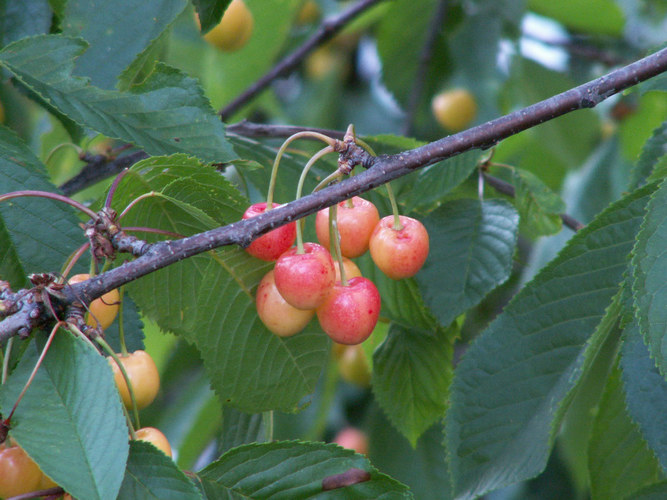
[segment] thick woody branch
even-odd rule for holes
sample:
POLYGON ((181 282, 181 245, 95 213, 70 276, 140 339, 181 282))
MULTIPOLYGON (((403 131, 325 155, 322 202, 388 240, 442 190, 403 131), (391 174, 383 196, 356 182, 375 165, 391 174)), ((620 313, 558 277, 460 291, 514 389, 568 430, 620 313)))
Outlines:
POLYGON ((269 86, 272 81, 289 73, 298 66, 305 57, 315 48, 333 37, 350 21, 382 0, 361 0, 336 17, 324 20, 322 24, 314 34, 303 44, 284 58, 264 75, 228 104, 218 113, 224 122, 244 105, 269 86))
MULTIPOLYGON (((489 148, 505 138, 574 110, 592 107, 610 96, 667 70, 667 48, 595 80, 518 111, 460 133, 402 153, 377 157, 356 158, 368 169, 358 175, 255 217, 182 239, 157 243, 146 247, 146 253, 134 260, 82 283, 64 288, 65 302, 70 304, 81 299, 88 302, 121 285, 194 255, 219 247, 234 244, 246 246, 256 237, 278 227, 376 187, 421 168, 470 150, 489 148)), ((9 317, 0 323, 0 341, 16 333, 19 326, 8 323, 9 317)))

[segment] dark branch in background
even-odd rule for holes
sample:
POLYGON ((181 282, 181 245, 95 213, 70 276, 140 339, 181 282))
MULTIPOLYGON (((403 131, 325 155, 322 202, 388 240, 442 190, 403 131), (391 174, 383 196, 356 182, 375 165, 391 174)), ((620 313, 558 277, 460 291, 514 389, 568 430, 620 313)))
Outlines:
MULTIPOLYGON (((485 182, 499 192, 511 197, 515 197, 515 189, 513 185, 503 180, 485 173, 483 174, 485 182)), ((584 227, 584 225, 573 217, 564 213, 559 215, 564 225, 576 232, 584 227)))
POLYGON ((143 159, 148 158, 148 154, 142 151, 139 151, 115 158, 104 155, 93 155, 86 153, 79 158, 87 163, 81 171, 74 177, 60 186, 60 190, 66 195, 69 196, 90 186, 101 180, 114 175, 126 168, 143 159))
MULTIPOLYGON (((321 209, 375 188, 385 183, 421 168, 470 150, 489 148, 505 138, 577 109, 591 108, 605 99, 638 83, 651 78, 667 70, 667 47, 658 52, 597 79, 510 114, 459 133, 402 153, 373 157, 352 151, 357 164, 363 164, 367 170, 355 176, 260 215, 186 238, 147 245, 145 253, 137 258, 87 281, 69 286, 62 290, 65 305, 81 300, 88 302, 119 286, 187 258, 218 247, 235 244, 246 247, 254 238, 275 228, 314 213, 321 209)), ((8 316, 0 325, 0 342, 19 332, 24 327, 8 316)))
POLYGON ((440 0, 435 7, 433 16, 430 23, 428 33, 419 57, 418 66, 408 100, 406 111, 406 115, 402 132, 402 135, 411 135, 415 118, 422 95, 427 72, 433 55, 433 50, 443 26, 447 9, 448 0, 440 0))
POLYGON ((264 90, 272 81, 281 76, 286 75, 298 66, 305 56, 319 45, 332 38, 350 21, 382 0, 362 0, 336 17, 325 19, 316 32, 302 45, 285 57, 265 74, 229 103, 218 113, 223 121, 227 119, 258 94, 264 90))

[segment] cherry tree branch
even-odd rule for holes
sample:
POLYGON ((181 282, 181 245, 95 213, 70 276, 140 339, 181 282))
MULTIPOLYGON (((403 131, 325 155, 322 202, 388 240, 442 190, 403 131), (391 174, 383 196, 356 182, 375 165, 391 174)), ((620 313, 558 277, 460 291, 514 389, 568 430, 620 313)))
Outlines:
POLYGON ((300 63, 312 50, 338 33, 343 27, 360 14, 377 4, 383 0, 361 0, 336 17, 325 19, 316 32, 304 43, 285 57, 273 67, 263 76, 252 84, 238 96, 230 102, 218 113, 223 121, 227 119, 253 98, 269 86, 272 81, 279 77, 287 74, 297 67, 300 63))
MULTIPOLYGON (((64 305, 82 300, 87 303, 109 291, 122 285, 187 258, 219 247, 234 244, 245 247, 255 238, 275 228, 314 213, 321 209, 370 190, 419 169, 473 149, 489 148, 505 138, 575 110, 593 107, 613 95, 641 82, 667 71, 667 47, 636 62, 582 85, 525 108, 459 133, 402 153, 374 157, 357 147, 341 152, 341 157, 352 164, 360 165, 368 169, 355 176, 255 217, 181 239, 145 245, 138 258, 84 282, 69 286, 62 290, 64 305)), ((17 321, 12 314, 0 323, 0 343, 29 325, 17 321)), ((15 314, 25 314, 19 310, 15 314)))

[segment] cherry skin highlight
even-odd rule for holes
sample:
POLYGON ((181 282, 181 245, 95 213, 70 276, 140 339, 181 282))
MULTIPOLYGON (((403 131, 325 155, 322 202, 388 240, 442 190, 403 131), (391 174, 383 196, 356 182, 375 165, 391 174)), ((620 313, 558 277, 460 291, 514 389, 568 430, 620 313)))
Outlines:
POLYGON ((390 215, 382 219, 376 227, 370 241, 370 250, 371 256, 376 265, 389 277, 396 280, 414 276, 422 267, 428 255, 429 247, 429 238, 426 230, 422 223, 410 217, 400 216, 400 220, 403 228, 399 230, 393 229, 394 217, 390 215))
MULTIPOLYGON (((293 222, 270 231, 254 240, 245 250, 251 255, 262 260, 269 261, 275 261, 294 244, 296 237, 296 223, 293 222)), ((266 212, 267 202, 262 202, 251 205, 243 214, 242 219, 248 219, 266 212)), ((279 204, 273 204, 273 208, 279 207, 279 204)))
POLYGON ((256 297, 256 306, 260 319, 271 332, 281 337, 286 337, 291 336, 301 331, 310 321, 315 314, 315 310, 306 310, 298 309, 287 303, 276 287, 274 271, 272 269, 264 276, 259 285, 256 297))
POLYGON ((322 305, 318 307, 316 311, 318 319, 322 328, 332 340, 340 344, 353 345, 361 343, 369 337, 373 330, 379 317, 381 302, 380 294, 374 284, 368 279, 360 277, 350 279, 348 285, 344 286, 338 281, 322 305))
MULTIPOLYGON (((378 210, 372 202, 356 196, 350 200, 341 202, 337 206, 337 222, 340 238, 341 252, 343 256, 351 258, 362 256, 368 249, 370 237, 380 218, 378 210), (348 201, 352 201, 353 207, 348 206, 348 201)), ((330 248, 329 227, 329 208, 318 211, 316 218, 316 232, 318 240, 324 247, 330 248)))
POLYGON ((304 254, 297 254, 297 248, 293 248, 282 254, 276 263, 274 270, 276 287, 287 303, 298 309, 311 310, 322 304, 332 290, 335 280, 335 269, 330 253, 322 246, 315 243, 307 242, 304 246, 304 254))

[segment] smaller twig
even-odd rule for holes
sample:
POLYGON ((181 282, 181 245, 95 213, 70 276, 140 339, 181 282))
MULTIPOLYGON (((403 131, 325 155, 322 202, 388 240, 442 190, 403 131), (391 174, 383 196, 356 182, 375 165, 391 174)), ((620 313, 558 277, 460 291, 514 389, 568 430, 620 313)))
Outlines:
POLYGON ((297 67, 307 54, 311 52, 317 46, 330 39, 336 34, 349 22, 360 14, 381 1, 382 0, 362 0, 334 18, 325 19, 316 32, 298 48, 286 56, 274 66, 270 70, 224 107, 218 114, 223 121, 227 119, 253 98, 269 86, 272 81, 279 77, 287 74, 297 67))
POLYGON ((51 488, 34 491, 11 497, 11 500, 26 500, 38 498, 59 498, 66 492, 60 487, 53 487, 51 488))
POLYGON ((128 167, 141 160, 150 157, 145 151, 138 151, 127 155, 113 159, 105 155, 91 155, 87 153, 80 158, 87 163, 81 171, 71 179, 60 186, 60 189, 64 194, 69 195, 80 191, 108 177, 116 174, 128 167))
MULTIPOLYGON (((515 197, 515 189, 513 185, 503 180, 485 173, 483 175, 485 182, 486 182, 497 191, 510 197, 515 197)), ((576 232, 584 227, 584 225, 573 217, 565 213, 559 215, 564 225, 573 231, 576 232)))
POLYGON ((32 190, 21 190, 0 195, 0 202, 14 198, 25 197, 37 197, 55 200, 68 204, 84 213, 93 219, 97 218, 97 214, 82 204, 63 195, 46 191, 32 190))
POLYGON ((444 24, 447 7, 447 0, 440 0, 435 7, 433 16, 429 25, 429 30, 425 40, 419 57, 418 66, 408 100, 402 135, 411 135, 414 124, 415 117, 423 91, 426 74, 433 55, 433 50, 441 30, 444 24))

